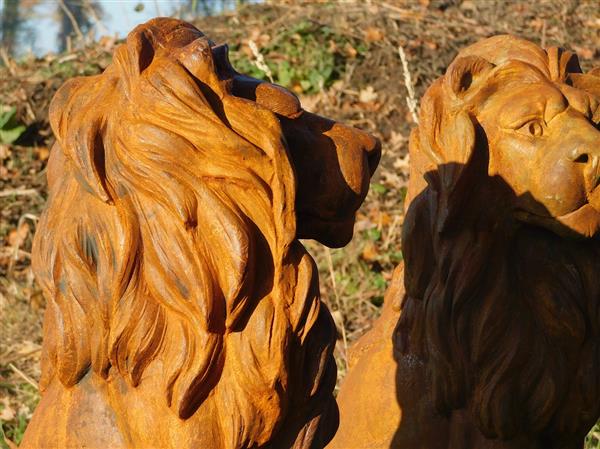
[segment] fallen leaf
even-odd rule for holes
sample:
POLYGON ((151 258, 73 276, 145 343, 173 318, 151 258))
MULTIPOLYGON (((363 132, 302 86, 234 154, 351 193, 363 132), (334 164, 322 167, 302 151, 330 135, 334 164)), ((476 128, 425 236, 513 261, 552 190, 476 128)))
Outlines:
POLYGON ((46 147, 39 147, 37 150, 38 156, 38 158, 40 161, 44 161, 48 159, 49 155, 49 149, 46 147))
POLYGON ((99 39, 98 43, 104 50, 109 51, 113 49, 115 45, 116 41, 115 36, 110 36, 104 35, 99 39))
POLYGON ((376 42, 380 41, 384 39, 384 35, 383 31, 378 28, 374 27, 367 27, 364 32, 364 37, 366 42, 376 42))
POLYGON ((362 110, 370 112, 376 112, 381 108, 382 104, 378 102, 370 101, 368 102, 361 102, 356 105, 362 110))
POLYGON ((361 256, 365 261, 370 262, 377 260, 378 256, 379 256, 376 245, 373 241, 367 241, 362 251, 361 256))
POLYGON ((336 310, 330 312, 335 324, 338 331, 341 335, 343 328, 344 330, 344 321, 342 313, 338 310, 336 310))
POLYGON ((474 2, 470 0, 466 0, 462 2, 461 3, 459 7, 462 10, 476 10, 476 7, 474 2))
POLYGON ((367 86, 366 88, 362 89, 361 90, 359 94, 359 101, 363 103, 367 103, 373 101, 377 99, 378 95, 374 90, 375 89, 371 86, 367 86))
POLYGON ((576 52, 578 56, 584 59, 591 59, 595 56, 595 51, 593 49, 586 47, 573 46, 573 48, 576 52))
POLYGON ((433 41, 428 41, 428 40, 424 42, 424 44, 428 49, 432 50, 436 50, 438 49, 438 45, 437 43, 433 41))
POLYGON ((44 306, 45 305, 45 301, 41 290, 35 290, 31 295, 29 299, 29 302, 32 309, 38 311, 36 310, 41 310, 44 306))
POLYGON ((27 238, 29 234, 30 228, 29 224, 27 222, 23 222, 18 228, 11 231, 8 236, 8 241, 9 245, 13 248, 20 248, 23 244, 27 238))
POLYGON ((356 49, 349 43, 346 43, 344 47, 344 52, 348 58, 355 58, 358 53, 356 49))
POLYGON ((6 159, 11 155, 10 146, 5 144, 0 144, 0 161, 6 159))
POLYGON ((3 398, 2 401, 2 409, 0 412, 0 420, 3 421, 10 421, 14 419, 16 415, 16 412, 10 405, 8 398, 3 398))
POLYGON ((384 212, 383 211, 380 215, 380 222, 382 226, 388 226, 392 221, 391 217, 388 213, 384 212))

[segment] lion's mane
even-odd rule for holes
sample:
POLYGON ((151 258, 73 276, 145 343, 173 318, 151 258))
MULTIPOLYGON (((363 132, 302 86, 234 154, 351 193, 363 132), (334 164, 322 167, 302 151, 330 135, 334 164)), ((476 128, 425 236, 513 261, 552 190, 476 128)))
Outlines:
MULTIPOLYGON (((535 66, 543 74, 555 82, 577 79, 584 84, 576 58, 558 49, 543 50, 524 40, 504 36, 486 40, 463 51, 444 76, 433 84, 423 98, 419 126, 411 137, 411 182, 403 238, 406 294, 397 333, 399 351, 419 353, 427 362, 434 401, 438 410, 447 415, 458 409, 466 409, 485 436, 492 438, 511 438, 518 434, 539 433, 554 443, 552 430, 583 437, 600 414, 600 287, 598 280, 600 246, 597 238, 580 241, 566 239, 544 229, 515 222, 501 200, 512 193, 500 180, 488 176, 488 144, 485 133, 470 112, 468 102, 459 100, 449 89, 458 91, 476 78, 482 59, 497 65, 516 60, 535 66)), ((598 90, 600 81, 586 80, 598 90)))
MULTIPOLYGON (((42 387, 57 377, 64 386, 75 386, 90 370, 103 377, 121 375, 134 387, 144 382, 144 372, 152 362, 163 365, 165 402, 184 420, 189 417, 210 400, 227 448, 252 447, 268 442, 279 428, 298 426, 293 417, 308 409, 334 417, 335 364, 332 355, 336 332, 328 311, 321 306, 314 262, 295 237, 295 176, 284 137, 275 115, 251 101, 230 95, 230 85, 222 80, 208 41, 197 29, 176 20, 158 19, 137 28, 117 50, 112 65, 101 75, 70 80, 59 90, 51 106, 50 120, 57 139, 48 167, 49 203, 40 221, 34 246, 33 266, 46 298, 42 387), (197 46, 193 62, 207 77, 201 80, 177 59, 177 53, 187 45, 197 46)), ((318 419, 303 430, 313 439, 318 419)))

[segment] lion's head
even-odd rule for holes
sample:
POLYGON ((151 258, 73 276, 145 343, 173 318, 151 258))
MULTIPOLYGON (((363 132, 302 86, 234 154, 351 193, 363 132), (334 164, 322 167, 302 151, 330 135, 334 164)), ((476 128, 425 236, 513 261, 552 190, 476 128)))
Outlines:
MULTIPOLYGON (((268 442, 280 427, 299 425, 286 417, 310 410, 311 418, 332 410, 335 365, 331 355, 336 332, 328 312, 320 304, 314 263, 296 238, 313 238, 330 245, 344 245, 351 237, 355 211, 362 201, 379 157, 379 142, 365 133, 303 111, 296 97, 283 88, 238 74, 228 62, 226 46, 215 46, 192 25, 173 19, 156 19, 136 28, 116 51, 113 62, 102 75, 70 80, 60 89, 51 105, 50 120, 57 139, 48 167, 49 201, 36 234, 33 265, 47 299, 42 384, 58 379, 66 386, 74 385, 90 370, 104 377, 123 376, 134 386, 144 382, 143 373, 153 363, 161 364, 164 375, 162 385, 165 402, 184 420, 209 401, 226 447, 247 447, 268 442)), ((335 424, 329 423, 322 438, 328 438, 335 424)), ((320 437, 314 427, 307 439, 320 437)))
POLYGON ((464 49, 441 77, 429 89, 423 97, 419 128, 411 136, 411 181, 403 239, 406 297, 398 330, 403 351, 419 351, 428 362, 436 408, 448 414, 457 409, 467 409, 483 433, 489 437, 511 438, 520 433, 541 434, 550 441, 559 434, 583 437, 600 414, 600 285, 598 279, 600 216, 600 107, 600 77, 582 73, 575 55, 557 48, 544 50, 527 41, 509 36, 496 36, 464 49))

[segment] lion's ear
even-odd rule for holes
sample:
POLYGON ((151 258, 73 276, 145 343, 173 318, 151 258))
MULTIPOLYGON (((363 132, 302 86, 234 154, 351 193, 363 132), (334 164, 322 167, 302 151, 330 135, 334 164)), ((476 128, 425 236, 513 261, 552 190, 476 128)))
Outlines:
POLYGON ((126 42, 118 47, 115 52, 113 59, 116 63, 112 66, 118 66, 123 72, 122 77, 127 84, 130 79, 136 79, 145 69, 149 67, 153 60, 155 55, 155 37, 151 28, 140 25, 127 35, 126 42))
POLYGON ((127 95, 131 93, 139 77, 151 64, 155 57, 155 49, 158 44, 156 38, 151 28, 140 25, 130 33, 128 35, 125 43, 117 47, 113 57, 113 64, 106 70, 119 70, 118 76, 121 80, 125 89, 127 95))
POLYGON ((154 46, 154 37, 148 28, 144 29, 140 29, 130 33, 127 38, 126 45, 130 60, 133 63, 130 67, 140 74, 149 66, 154 58, 155 53, 154 46))
POLYGON ((582 71, 577 55, 562 48, 558 47, 551 47, 546 50, 548 61, 548 68, 551 80, 555 82, 564 82, 568 75, 573 73, 580 74, 582 71))
POLYGON ((94 78, 75 78, 68 81, 60 88, 52 100, 49 111, 50 124, 63 152, 74 165, 76 171, 75 176, 85 189, 107 203, 111 203, 111 197, 108 191, 105 170, 105 150, 103 142, 103 134, 104 122, 102 112, 103 97, 106 93, 107 86, 101 81, 96 84, 94 78))
POLYGON ((483 58, 476 56, 466 56, 457 58, 449 67, 444 77, 446 85, 455 96, 461 97, 466 93, 475 89, 479 85, 481 81, 495 66, 483 58))
MULTIPOLYGON (((477 56, 467 56, 458 58, 452 63, 444 77, 434 83, 423 97, 420 116, 420 139, 421 147, 438 166, 444 164, 455 164, 457 169, 466 164, 470 158, 475 146, 475 130, 465 104, 467 96, 478 91, 484 78, 492 69, 494 65, 477 56)), ((450 170, 442 179, 444 186, 449 188, 454 184, 459 173, 453 173, 457 170, 450 170)))

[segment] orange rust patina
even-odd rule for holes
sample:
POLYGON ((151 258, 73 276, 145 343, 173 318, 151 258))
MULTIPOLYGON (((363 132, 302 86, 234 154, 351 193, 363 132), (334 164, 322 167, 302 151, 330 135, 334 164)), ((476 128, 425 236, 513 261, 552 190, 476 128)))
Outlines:
POLYGON ((228 63, 226 46, 214 46, 200 31, 182 21, 162 18, 137 27, 115 53, 113 64, 101 75, 70 80, 56 93, 49 116, 57 139, 48 167, 49 201, 36 233, 32 263, 47 300, 42 363, 42 398, 24 437, 23 448, 191 448, 214 449, 257 448, 320 448, 332 438, 339 421, 333 393, 337 371, 332 353, 337 333, 328 310, 320 303, 316 265, 297 238, 313 238, 331 246, 342 246, 351 239, 355 213, 365 197, 370 179, 379 159, 379 142, 365 133, 304 111, 296 97, 286 89, 238 74, 228 63))
POLYGON ((356 344, 350 370, 339 395, 341 425, 330 449, 581 449, 585 435, 600 416, 600 133, 600 72, 582 73, 575 55, 557 48, 544 50, 530 42, 510 36, 495 36, 464 49, 441 77, 427 91, 422 101, 419 127, 412 133, 410 146, 411 172, 403 236, 404 267, 397 270, 381 317, 372 330, 356 344))

